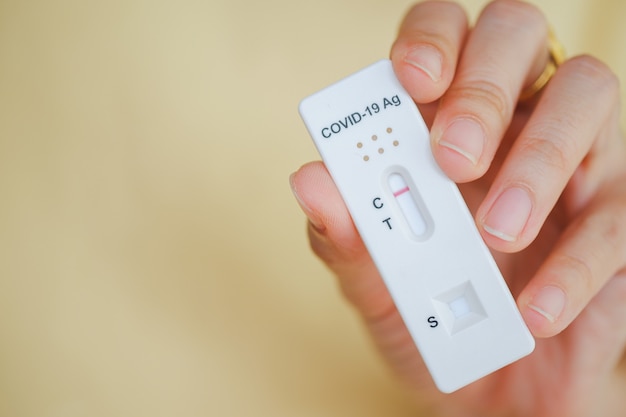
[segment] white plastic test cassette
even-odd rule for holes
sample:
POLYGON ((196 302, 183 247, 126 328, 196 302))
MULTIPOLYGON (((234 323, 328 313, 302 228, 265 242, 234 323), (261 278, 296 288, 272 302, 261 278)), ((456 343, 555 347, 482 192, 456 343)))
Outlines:
POLYGON ((452 392, 527 355, 534 349, 534 340, 524 323, 513 298, 488 249, 482 239, 456 185, 440 169, 433 158, 427 128, 415 104, 395 77, 390 61, 384 59, 303 100, 299 107, 301 115, 352 216, 353 220, 392 296, 396 305, 438 388, 444 392, 452 392))

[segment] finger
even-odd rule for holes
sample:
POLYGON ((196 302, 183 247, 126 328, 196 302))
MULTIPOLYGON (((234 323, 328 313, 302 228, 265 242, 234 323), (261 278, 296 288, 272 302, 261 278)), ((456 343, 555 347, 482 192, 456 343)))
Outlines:
POLYGON ((553 208, 569 180, 618 106, 619 90, 617 79, 605 65, 590 57, 578 57, 563 64, 546 89, 533 114, 513 146, 477 213, 478 223, 485 241, 494 249, 505 252, 519 251, 533 241, 548 215, 553 208))
MULTIPOLYGON (((567 327, 607 282, 612 277, 626 265, 626 181, 622 179, 601 192, 593 205, 583 212, 579 220, 571 225, 533 279, 529 283, 518 298, 518 305, 525 320, 534 335, 538 337, 548 337, 557 334, 567 327)), ((626 287, 622 285, 617 287, 613 286, 615 292, 620 287, 622 296, 626 296, 626 287)))
POLYGON ((442 99, 440 108, 431 130, 434 155, 442 169, 456 182, 466 182, 482 176, 487 170, 511 121, 520 92, 529 78, 538 76, 547 59, 547 44, 548 28, 544 17, 537 8, 527 3, 508 0, 500 0, 491 3, 484 9, 468 38, 454 80, 442 99))
POLYGON ((427 103, 436 100, 445 92, 454 76, 460 49, 467 31, 467 18, 465 13, 459 5, 449 2, 430 1, 418 4, 411 9, 402 23, 396 40, 391 50, 391 58, 398 79, 417 103, 427 103))
POLYGON ((623 170, 626 151, 626 141, 623 140, 620 128, 620 113, 618 104, 612 114, 605 122, 591 148, 570 179, 561 197, 567 209, 566 215, 573 217, 577 216, 582 209, 586 207, 591 200, 601 184, 614 175, 619 175, 623 170))
POLYGON ((368 321, 373 321, 386 316, 395 309, 393 302, 351 219, 348 211, 330 175, 322 162, 313 162, 303 166, 290 177, 291 188, 299 204, 309 220, 308 230, 311 247, 318 257, 337 275, 343 293, 357 308, 368 321))
POLYGON ((625 352, 626 340, 626 291, 626 271, 622 271, 610 279, 597 295, 592 298, 590 302, 576 319, 576 324, 580 323, 582 329, 587 329, 580 339, 579 348, 581 352, 598 352, 598 354, 588 355, 584 359, 587 363, 581 365, 596 371, 601 375, 606 375, 611 373, 622 357, 625 352), (601 339, 602 343, 598 343, 601 339))

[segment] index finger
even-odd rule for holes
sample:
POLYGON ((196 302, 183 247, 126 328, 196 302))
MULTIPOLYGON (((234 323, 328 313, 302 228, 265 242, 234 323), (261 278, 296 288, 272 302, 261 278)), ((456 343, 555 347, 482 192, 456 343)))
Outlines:
POLYGON ((428 103, 439 99, 451 84, 456 67, 458 58, 463 42, 468 30, 468 21, 464 10, 456 3, 440 1, 428 1, 416 5, 407 14, 400 28, 397 39, 391 49, 391 59, 397 76, 402 84, 416 102, 421 103, 428 103))

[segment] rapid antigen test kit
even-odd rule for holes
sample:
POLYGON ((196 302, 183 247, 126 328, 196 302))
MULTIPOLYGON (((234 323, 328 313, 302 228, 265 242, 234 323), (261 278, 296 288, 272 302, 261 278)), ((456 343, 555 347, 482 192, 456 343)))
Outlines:
POLYGON ((398 81, 389 60, 382 60, 304 99, 300 105, 300 113, 324 162, 350 211, 351 216, 393 299, 437 387, 444 392, 452 392, 531 353, 534 348, 534 341, 498 268, 476 227, 473 219, 455 183, 446 176, 435 161, 430 147, 429 132, 414 102, 398 81))

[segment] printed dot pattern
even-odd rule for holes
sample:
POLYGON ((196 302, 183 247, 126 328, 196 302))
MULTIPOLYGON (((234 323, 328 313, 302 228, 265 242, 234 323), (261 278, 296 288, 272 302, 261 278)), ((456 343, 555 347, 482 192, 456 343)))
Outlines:
POLYGON ((385 130, 383 135, 373 134, 369 137, 369 140, 360 141, 356 143, 356 148, 365 152, 362 156, 363 161, 367 162, 371 160, 373 154, 377 153, 382 156, 386 151, 385 147, 390 145, 396 148, 400 146, 400 141, 392 137, 393 131, 392 127, 387 127, 385 130), (374 143, 378 143, 376 147, 370 146, 374 143))

